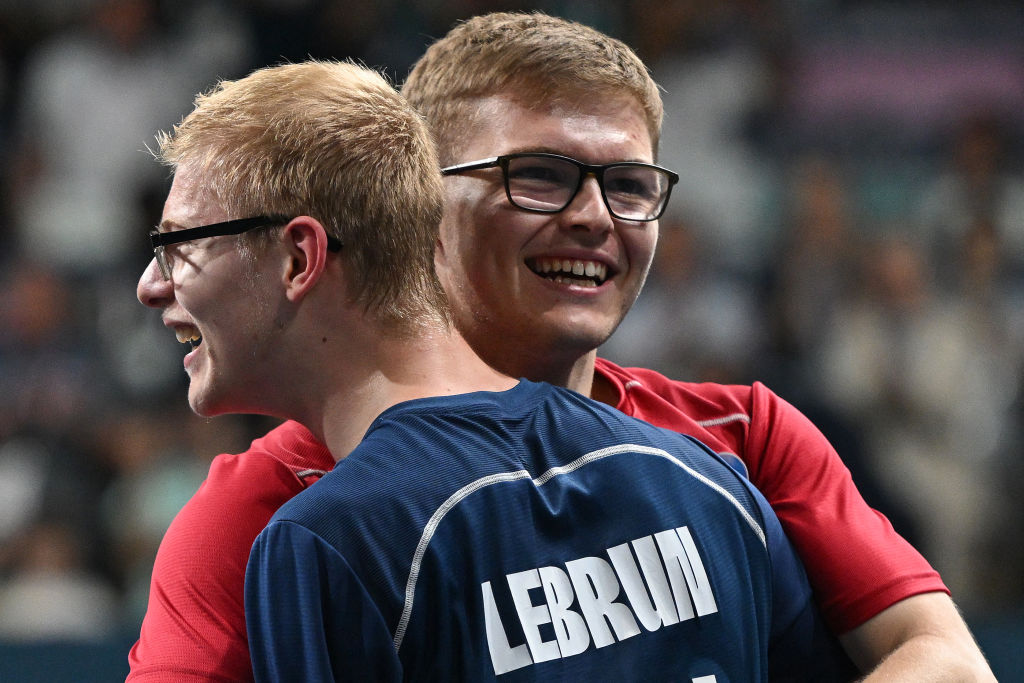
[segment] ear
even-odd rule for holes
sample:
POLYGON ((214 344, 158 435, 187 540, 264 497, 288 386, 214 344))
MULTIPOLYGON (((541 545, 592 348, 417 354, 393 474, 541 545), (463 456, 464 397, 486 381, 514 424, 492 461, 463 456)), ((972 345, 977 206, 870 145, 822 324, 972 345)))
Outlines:
POLYGON ((438 272, 448 267, 449 251, 446 247, 446 239, 452 228, 449 223, 449 216, 446 210, 442 217, 435 246, 435 252, 434 256, 435 268, 438 272))
POLYGON ((445 250, 443 242, 439 238, 436 242, 434 256, 435 270, 439 270, 447 266, 447 254, 445 250))
POLYGON ((282 277, 288 299, 296 303, 304 298, 320 280, 324 273, 327 261, 327 235, 324 226, 317 220, 308 216, 300 216, 293 219, 283 230, 283 238, 288 260, 282 277))

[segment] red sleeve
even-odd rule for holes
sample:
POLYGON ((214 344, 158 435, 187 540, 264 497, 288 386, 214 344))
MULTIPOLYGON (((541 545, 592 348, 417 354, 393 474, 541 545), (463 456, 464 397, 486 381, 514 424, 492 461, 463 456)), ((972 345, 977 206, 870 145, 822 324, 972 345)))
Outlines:
POLYGON ((742 459, 751 480, 767 498, 802 559, 824 617, 834 633, 846 633, 900 600, 925 592, 948 591, 940 577, 919 552, 897 534, 888 520, 865 503, 840 457, 821 432, 802 413, 761 384, 741 386, 673 381, 651 370, 620 367, 599 357, 595 368, 619 393, 618 409, 657 425, 693 436, 721 454, 742 459))
POLYGON ((948 591, 938 574, 910 544, 897 534, 886 517, 868 506, 853 483, 850 473, 825 437, 803 414, 761 384, 753 385, 750 396, 750 423, 745 452, 740 454, 749 467, 751 481, 765 494, 803 560, 825 619, 837 633, 845 633, 896 602, 916 594, 934 591, 948 591))
POLYGON ((207 480, 171 523, 159 547, 153 569, 148 606, 139 639, 129 654, 130 673, 127 680, 137 682, 248 681, 253 679, 246 635, 243 598, 245 569, 252 543, 277 509, 309 484, 296 475, 297 470, 263 449, 253 449, 241 455, 221 455, 214 459, 207 480))

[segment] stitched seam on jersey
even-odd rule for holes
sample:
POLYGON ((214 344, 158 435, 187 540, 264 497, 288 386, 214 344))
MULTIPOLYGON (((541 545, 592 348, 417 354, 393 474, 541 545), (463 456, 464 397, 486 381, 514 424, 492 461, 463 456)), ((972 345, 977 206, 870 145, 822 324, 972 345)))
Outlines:
POLYGON ((411 614, 413 603, 413 597, 421 563, 434 532, 447 512, 468 495, 491 484, 530 478, 529 472, 521 470, 512 472, 491 475, 472 482, 463 487, 449 497, 435 512, 425 526, 414 555, 406 587, 404 608, 394 636, 394 646, 397 651, 400 647, 406 631, 411 614))
MULTIPOLYGON (((393 639, 396 652, 400 649, 408 624, 413 606, 413 599, 422 561, 434 533, 445 515, 457 504, 473 492, 492 484, 531 478, 530 473, 524 470, 519 470, 485 477, 466 485, 450 496, 435 512, 425 526, 415 552, 407 581, 403 611, 393 639)), ((623 453, 639 453, 664 457, 719 494, 735 507, 766 548, 765 532, 735 497, 719 485, 691 468, 663 449, 631 444, 622 444, 589 453, 564 466, 553 468, 533 480, 534 484, 540 487, 558 475, 571 473, 585 465, 612 455, 623 453)))
POLYGON ((737 413, 723 417, 696 422, 699 426, 706 427, 720 426, 721 425, 736 421, 742 421, 749 424, 751 422, 751 418, 747 415, 742 413, 737 413))
POLYGON ((553 468, 533 481, 540 486, 559 474, 571 473, 585 464, 613 455, 625 452, 636 453, 642 453, 666 458, 687 472, 696 479, 715 491, 725 498, 735 507, 757 536, 767 548, 764 530, 747 511, 731 494, 715 482, 690 467, 665 450, 652 447, 630 444, 623 444, 592 452, 564 466, 553 468))

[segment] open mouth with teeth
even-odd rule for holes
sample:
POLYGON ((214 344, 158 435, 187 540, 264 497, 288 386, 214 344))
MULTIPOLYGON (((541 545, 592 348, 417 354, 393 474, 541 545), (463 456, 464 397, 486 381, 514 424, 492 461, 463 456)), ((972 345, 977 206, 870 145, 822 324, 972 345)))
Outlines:
POLYGON ((181 343, 186 343, 190 345, 192 349, 197 348, 202 342, 202 338, 197 328, 179 328, 175 330, 177 340, 181 343))
POLYGON ((593 260, 564 259, 541 257, 527 260, 527 265, 535 274, 558 283, 589 287, 597 287, 604 283, 609 277, 607 265, 593 260))

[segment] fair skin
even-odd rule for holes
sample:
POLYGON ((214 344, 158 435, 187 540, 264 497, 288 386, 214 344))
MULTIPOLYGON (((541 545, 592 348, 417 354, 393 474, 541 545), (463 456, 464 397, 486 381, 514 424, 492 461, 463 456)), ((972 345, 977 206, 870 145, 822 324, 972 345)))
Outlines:
MULTIPOLYGON (((437 260, 438 272, 453 305, 457 323, 480 356, 509 375, 560 384, 614 405, 615 394, 593 370, 597 347, 610 335, 632 305, 646 277, 657 239, 657 224, 620 221, 611 217, 601 198, 596 180, 589 177, 571 205, 559 214, 536 214, 518 210, 508 203, 498 168, 445 178, 448 194, 437 260), (608 279, 595 287, 556 281, 536 273, 538 261, 557 258, 592 260, 607 267, 608 279)), ((652 144, 639 108, 623 97, 590 97, 544 109, 529 108, 508 97, 492 96, 481 100, 475 125, 460 138, 454 162, 465 162, 519 151, 549 151, 594 164, 628 160, 653 161, 652 144)), ((865 681, 995 681, 950 597, 937 591, 903 599, 840 638, 845 648, 862 670, 870 672, 865 681)))
MULTIPOLYGON (((153 260, 142 274, 136 290, 141 303, 161 310, 164 324, 182 337, 201 337, 201 342, 183 361, 189 378, 189 402, 194 411, 205 416, 239 412, 271 415, 301 422, 339 458, 356 446, 374 418, 392 405, 417 398, 484 390, 505 391, 517 383, 480 361, 460 335, 438 323, 428 323, 415 335, 391 335, 358 305, 347 303, 341 260, 328 253, 326 232, 319 220, 300 215, 279 229, 280 237, 254 259, 246 259, 232 237, 217 237, 174 245, 172 279, 164 280, 153 260)), ((202 177, 186 165, 178 168, 164 208, 161 230, 174 230, 220 222, 229 218, 204 189, 202 177)))
MULTIPOLYGON (((163 309, 163 324, 175 331, 179 341, 195 337, 202 341, 184 357, 184 368, 190 379, 188 399, 191 408, 198 414, 207 416, 242 411, 249 406, 235 402, 228 397, 243 396, 255 390, 254 386, 233 386, 245 365, 266 365, 274 349, 272 335, 262 335, 269 312, 266 306, 254 306, 251 312, 236 304, 241 301, 266 301, 267 293, 256 288, 266 284, 245 267, 231 238, 215 237, 178 244, 167 248, 174 263, 174 282, 164 282, 153 260, 139 282, 139 296, 142 303, 163 309), (204 287, 198 288, 190 286, 200 278, 204 277, 204 287)), ((223 221, 229 218, 218 204, 202 191, 188 168, 176 175, 166 202, 160 226, 160 231, 170 231, 223 221)))
MULTIPOLYGON (((646 278, 658 236, 658 222, 643 223, 617 220, 607 212, 595 177, 588 177, 572 203, 558 214, 529 213, 511 206, 505 194, 501 169, 491 168, 446 178, 448 194, 437 261, 439 276, 452 301, 457 325, 480 356, 515 376, 530 376, 589 393, 596 347, 609 336, 635 300, 646 278), (606 276, 596 286, 570 277, 561 282, 538 273, 546 263, 566 260, 592 264, 606 276)), ((650 140, 644 121, 626 98, 607 98, 581 106, 571 102, 545 111, 533 110, 506 97, 490 97, 481 101, 478 134, 467 136, 458 156, 462 162, 522 151, 556 152, 593 165, 618 161, 653 162, 650 140)))

